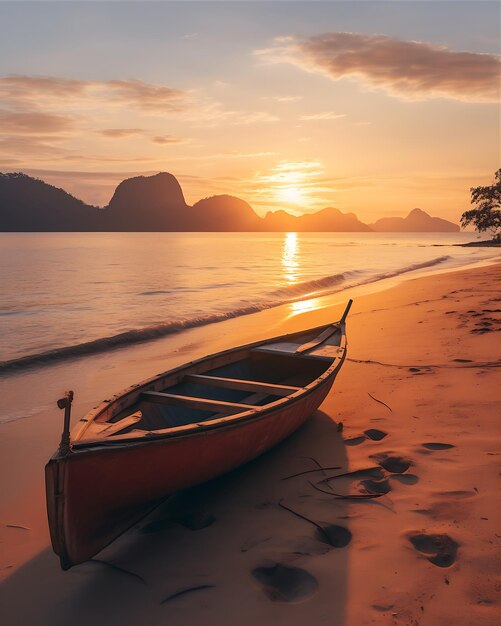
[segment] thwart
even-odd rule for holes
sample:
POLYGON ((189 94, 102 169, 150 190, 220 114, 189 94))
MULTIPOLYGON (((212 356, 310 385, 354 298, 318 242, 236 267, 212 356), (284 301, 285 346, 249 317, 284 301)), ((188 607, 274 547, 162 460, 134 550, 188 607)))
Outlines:
POLYGON ((346 318, 352 303, 350 299, 339 322, 230 349, 180 366, 126 389, 81 418, 70 433, 70 413, 73 391, 57 402, 65 411, 64 428, 60 446, 46 466, 46 488, 48 517, 53 550, 59 555, 62 568, 67 569, 91 558, 171 494, 221 475, 255 458, 281 441, 306 421, 326 397, 346 357, 346 318))

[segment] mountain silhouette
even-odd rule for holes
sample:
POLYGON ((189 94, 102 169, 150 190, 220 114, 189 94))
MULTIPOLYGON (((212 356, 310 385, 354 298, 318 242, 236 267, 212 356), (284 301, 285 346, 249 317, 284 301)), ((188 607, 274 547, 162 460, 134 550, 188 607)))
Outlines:
POLYGON ((296 217, 282 210, 267 213, 264 218, 259 217, 247 202, 231 195, 218 195, 202 199, 191 206, 186 203, 180 184, 172 174, 163 172, 152 176, 139 176, 124 180, 117 187, 107 207, 101 208, 86 204, 65 191, 22 173, 0 174, 0 231, 7 232, 99 231, 112 232, 212 231, 341 232, 451 232, 458 231, 459 227, 451 222, 430 216, 420 209, 413 209, 406 218, 383 218, 371 225, 361 222, 354 213, 344 213, 333 207, 296 217))
POLYGON ((184 231, 190 220, 190 216, 186 213, 189 208, 185 201, 180 184, 172 174, 163 172, 152 176, 140 176, 124 180, 117 187, 108 206, 104 212, 107 229, 112 230, 137 231, 184 231))
POLYGON ((389 217, 381 218, 371 225, 372 230, 379 232, 458 232, 461 227, 447 220, 436 217, 432 217, 424 211, 418 208, 414 208, 405 218, 397 217, 389 217))
POLYGON ((222 230, 231 231, 256 231, 263 230, 262 224, 263 220, 258 216, 247 202, 236 197, 228 195, 218 195, 202 199, 195 203, 191 209, 192 220, 193 228, 190 230, 218 231, 222 230))
POLYGON ((358 220, 355 214, 351 213, 343 213, 337 209, 329 207, 314 213, 297 216, 293 216, 282 210, 267 213, 264 219, 264 230, 269 231, 283 231, 322 232, 322 231, 333 232, 366 232, 371 231, 370 227, 358 220))
POLYGON ((61 189, 21 173, 11 173, 9 174, 0 174, 0 231, 8 232, 13 231, 88 231, 99 230, 100 218, 104 211, 96 207, 88 205, 61 189))

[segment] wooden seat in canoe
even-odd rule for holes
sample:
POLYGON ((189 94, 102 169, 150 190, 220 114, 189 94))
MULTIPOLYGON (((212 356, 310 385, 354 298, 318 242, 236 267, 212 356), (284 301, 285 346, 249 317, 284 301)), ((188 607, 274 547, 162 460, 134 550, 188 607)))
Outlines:
POLYGON ((274 354, 288 356, 296 358, 309 359, 315 359, 332 360, 336 355, 338 346, 327 344, 322 344, 306 353, 302 352, 298 352, 298 348, 300 348, 302 344, 297 344, 285 342, 275 343, 253 349, 252 352, 266 354, 274 354))
POLYGON ((162 392, 146 391, 141 394, 142 399, 150 402, 169 405, 170 404, 178 406, 199 409, 201 410, 228 413, 242 412, 256 409, 255 405, 244 404, 222 401, 218 401, 209 399, 162 392))
POLYGON ((184 381, 200 384, 207 386, 246 391, 251 391, 260 393, 264 393, 275 396, 287 396, 299 390, 301 387, 287 385, 273 384, 256 381, 205 375, 189 374, 184 377, 184 381))

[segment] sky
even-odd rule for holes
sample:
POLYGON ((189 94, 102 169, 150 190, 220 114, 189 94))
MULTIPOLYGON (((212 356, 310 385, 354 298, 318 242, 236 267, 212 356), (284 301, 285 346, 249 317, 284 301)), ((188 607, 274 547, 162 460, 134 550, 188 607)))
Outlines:
POLYGON ((180 180, 188 204, 211 195, 226 193, 245 199, 261 215, 280 208, 296 214, 334 206, 369 223, 382 216, 406 215, 414 206, 456 222, 469 205, 469 187, 489 183, 500 164, 500 3, 488 1, 326 2, 44 2, 0 2, 0 172, 22 171, 65 189, 89 203, 106 206, 117 184, 125 178, 168 170, 180 180))

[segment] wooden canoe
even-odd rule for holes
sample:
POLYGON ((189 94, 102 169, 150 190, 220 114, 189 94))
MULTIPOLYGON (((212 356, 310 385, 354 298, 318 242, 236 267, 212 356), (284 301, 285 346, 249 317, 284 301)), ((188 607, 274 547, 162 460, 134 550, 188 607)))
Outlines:
POLYGON ((72 392, 57 404, 65 409, 65 430, 60 448, 46 465, 46 488, 48 517, 53 550, 59 555, 62 568, 67 569, 92 557, 135 523, 168 496, 184 488, 205 482, 248 462, 277 444, 294 431, 317 409, 328 393, 346 357, 345 320, 352 301, 339 322, 227 350, 183 365, 126 389, 81 418, 69 434, 69 414, 72 392))

